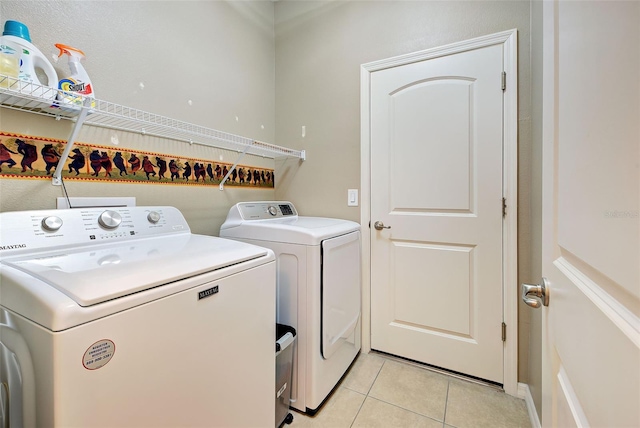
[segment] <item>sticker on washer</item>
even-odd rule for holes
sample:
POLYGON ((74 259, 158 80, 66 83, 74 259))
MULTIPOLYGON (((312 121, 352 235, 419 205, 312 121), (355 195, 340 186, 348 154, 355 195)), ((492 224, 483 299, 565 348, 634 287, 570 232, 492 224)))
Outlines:
POLYGON ((83 365, 86 369, 91 370, 99 369, 108 363, 115 353, 115 344, 110 340, 105 339, 94 343, 88 348, 83 357, 83 365))

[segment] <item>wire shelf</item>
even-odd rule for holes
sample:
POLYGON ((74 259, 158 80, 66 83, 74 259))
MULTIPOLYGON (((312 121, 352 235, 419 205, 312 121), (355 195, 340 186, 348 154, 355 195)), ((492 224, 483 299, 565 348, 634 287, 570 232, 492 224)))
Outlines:
POLYGON ((81 116, 82 109, 86 111, 86 116, 82 120, 82 124, 116 130, 124 131, 224 149, 271 158, 282 157, 292 157, 305 160, 305 152, 263 142, 201 126, 98 99, 88 98, 73 93, 74 104, 68 104, 58 100, 68 93, 41 85, 24 81, 0 74, 0 105, 7 108, 63 119, 77 121, 81 116))

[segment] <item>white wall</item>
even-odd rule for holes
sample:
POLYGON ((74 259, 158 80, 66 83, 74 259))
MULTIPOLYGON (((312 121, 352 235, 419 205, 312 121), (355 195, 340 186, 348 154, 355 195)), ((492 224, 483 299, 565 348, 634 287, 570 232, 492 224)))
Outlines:
MULTIPOLYGON (((154 113, 267 142, 275 142, 274 115, 275 70, 274 63, 274 15, 272 3, 259 1, 239 2, 207 1, 192 2, 174 1, 153 2, 143 1, 23 1, 3 0, 0 4, 0 22, 13 18, 28 25, 33 43, 48 57, 55 52, 54 43, 64 43, 81 49, 88 55, 85 64, 99 98, 154 113)), ((174 205, 183 211, 193 231, 208 234, 217 234, 230 206, 238 200, 272 199, 274 190, 228 189, 221 193, 216 187, 198 188, 162 185, 85 183, 69 180, 65 184, 71 196, 136 196, 138 205, 174 205)), ((117 148, 129 148, 182 156, 234 162, 236 154, 183 143, 84 127, 78 141, 110 145, 114 135, 121 143, 117 148)), ((44 180, 24 180, 1 178, 0 183, 0 211, 55 208, 55 198, 62 195, 62 189, 44 180)), ((63 139, 68 137, 71 124, 0 108, 0 130, 63 139)), ((273 160, 250 156, 243 160, 244 164, 273 168, 273 160)))
MULTIPOLYGON (((278 164, 281 180, 276 192, 277 198, 293 200, 301 213, 344 218, 359 221, 360 207, 347 207, 347 189, 360 187, 360 64, 515 28, 518 32, 519 104, 519 276, 521 280, 530 280, 530 186, 532 171, 530 47, 530 4, 524 1, 358 1, 304 2, 281 0, 276 3, 276 135, 280 144, 307 150, 308 158, 304 163, 289 162, 278 164), (306 138, 301 138, 301 128, 306 125, 306 138)), ((528 374, 528 341, 529 313, 526 306, 519 311, 519 380, 526 383, 528 374)))

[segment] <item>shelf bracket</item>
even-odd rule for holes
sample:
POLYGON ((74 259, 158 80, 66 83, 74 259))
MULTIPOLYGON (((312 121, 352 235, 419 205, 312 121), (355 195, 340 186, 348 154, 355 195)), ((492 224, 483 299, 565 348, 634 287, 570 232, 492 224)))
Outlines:
POLYGON ((247 145, 236 161, 223 178, 219 185, 219 190, 222 191, 224 190, 224 184, 242 159, 246 154, 248 150, 252 147, 255 142, 255 141, 248 145, 247 145))
POLYGON ((83 106, 80 111, 66 145, 65 149, 62 154, 52 178, 52 184, 59 187, 62 183, 62 173, 65 167, 66 161, 71 150, 87 116, 93 99, 88 97, 84 99, 83 106))

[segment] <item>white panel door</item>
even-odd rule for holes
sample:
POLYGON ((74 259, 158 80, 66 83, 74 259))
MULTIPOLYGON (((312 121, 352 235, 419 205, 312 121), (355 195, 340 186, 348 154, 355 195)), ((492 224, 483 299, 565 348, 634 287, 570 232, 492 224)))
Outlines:
POLYGON ((503 345, 501 334, 503 315, 502 275, 503 117, 503 93, 501 83, 503 69, 503 47, 497 44, 373 72, 371 79, 371 345, 374 349, 497 382, 503 383, 503 345), (373 222, 382 222, 387 229, 375 230, 373 222))
POLYGON ((639 427, 640 423, 640 218, 639 210, 640 171, 640 2, 544 2, 543 165, 543 274, 550 282, 549 305, 543 313, 543 425, 550 427, 639 427))

